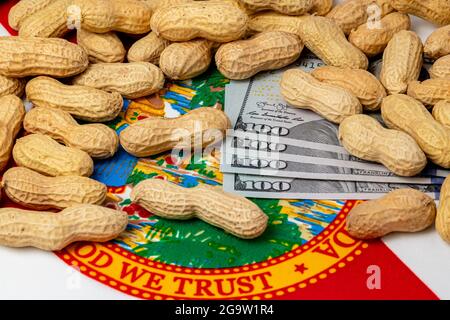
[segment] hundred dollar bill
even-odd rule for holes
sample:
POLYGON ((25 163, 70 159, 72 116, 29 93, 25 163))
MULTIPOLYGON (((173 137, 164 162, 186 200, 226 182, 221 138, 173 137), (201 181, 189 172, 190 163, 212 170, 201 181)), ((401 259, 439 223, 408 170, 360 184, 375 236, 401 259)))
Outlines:
POLYGON ((330 145, 301 140, 294 140, 290 145, 280 139, 274 139, 266 135, 256 135, 252 133, 235 131, 229 133, 223 147, 223 156, 221 168, 222 172, 230 172, 266 175, 272 175, 310 179, 322 179, 404 183, 415 183, 426 184, 443 182, 443 178, 449 174, 448 170, 440 169, 436 166, 430 165, 424 170, 422 176, 410 177, 398 177, 382 165, 362 160, 347 153, 345 149, 338 145, 330 145))
MULTIPOLYGON (((422 184, 441 183, 442 179, 423 175, 418 177, 408 178, 396 176, 383 166, 365 161, 350 155, 341 147, 337 136, 338 126, 324 119, 311 111, 289 107, 281 96, 279 89, 279 83, 283 70, 290 68, 301 68, 307 70, 311 70, 320 65, 321 61, 311 55, 306 55, 294 64, 281 70, 264 73, 256 76, 247 81, 232 81, 228 86, 226 92, 226 111, 233 125, 234 131, 227 137, 222 150, 222 163, 221 168, 223 172, 281 176, 308 179, 363 181, 401 183, 418 183, 422 184), (254 138, 236 139, 238 133, 253 134, 254 138), (251 156, 245 153, 236 154, 240 150, 254 151, 251 156), (271 158, 264 154, 265 150, 271 153, 271 158)), ((431 167, 425 174, 433 176, 437 175, 447 176, 448 172, 431 167)))
POLYGON ((236 193, 246 197, 262 198, 305 199, 311 199, 315 200, 322 199, 362 200, 378 198, 393 190, 401 188, 411 188, 419 190, 425 193, 437 201, 439 199, 440 185, 401 184, 389 183, 358 182, 344 181, 314 180, 296 179, 277 177, 259 176, 240 174, 224 174, 223 183, 224 191, 236 193))

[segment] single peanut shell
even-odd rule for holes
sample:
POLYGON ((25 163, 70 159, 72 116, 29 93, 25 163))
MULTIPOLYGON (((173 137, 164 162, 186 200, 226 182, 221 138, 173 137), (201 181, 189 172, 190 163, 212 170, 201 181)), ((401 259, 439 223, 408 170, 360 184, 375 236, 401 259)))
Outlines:
POLYGON ((245 239, 250 239, 258 237, 265 231, 268 221, 268 217, 264 213, 257 205, 243 197, 224 192, 220 186, 212 186, 201 184, 192 188, 185 188, 164 180, 158 179, 148 179, 139 183, 133 190, 130 197, 133 203, 136 203, 152 213, 167 219, 186 220, 196 217, 212 225, 220 228, 237 237, 245 239))
POLYGON ((167 40, 158 36, 154 32, 150 32, 150 33, 137 41, 130 47, 127 57, 129 62, 149 62, 156 65, 159 65, 160 56, 164 49, 170 45, 170 41, 167 40))
POLYGON ((443 26, 444 25, 450 24, 450 2, 447 0, 391 0, 391 4, 394 9, 400 12, 414 15, 429 21, 437 25, 443 26))
POLYGON ((116 31, 131 34, 142 34, 147 33, 151 30, 150 23, 152 12, 151 8, 144 3, 136 0, 72 0, 73 5, 80 8, 81 17, 76 16, 78 12, 74 12, 74 16, 68 18, 75 22, 79 18, 82 28, 88 31, 96 33, 105 33, 111 31, 116 31))
POLYGON ((153 14, 151 21, 151 29, 159 36, 171 41, 187 41, 198 37, 217 42, 227 42, 239 39, 245 35, 248 21, 248 16, 235 5, 228 2, 212 1, 195 1, 195 2, 183 4, 161 7, 153 14))
POLYGON ((450 54, 450 25, 448 25, 437 29, 432 32, 425 42, 424 47, 424 54, 428 57, 432 59, 437 59, 443 56, 450 54))
POLYGON ((2 181, 2 186, 9 199, 25 207, 37 210, 56 209, 62 209, 79 204, 102 204, 106 198, 107 192, 107 188, 104 184, 92 179, 86 177, 74 176, 47 177, 25 167, 14 167, 9 169, 4 173, 2 181))
POLYGON ((13 6, 10 10, 8 14, 8 23, 10 27, 17 31, 18 31, 23 21, 30 16, 41 10, 47 6, 56 0, 21 0, 13 6))
POLYGON ((3 96, 11 94, 16 96, 21 97, 24 91, 25 86, 26 82, 24 79, 12 78, 0 75, 0 96, 3 96))
POLYGON ((449 128, 450 130, 450 102, 445 101, 441 101, 434 105, 434 106, 432 110, 432 115, 436 121, 449 128))
POLYGON ((345 118, 355 114, 362 113, 362 107, 357 98, 346 89, 333 85, 321 82, 308 73, 299 69, 290 69, 283 73, 280 85, 281 89, 281 95, 291 106, 299 108, 312 110, 331 122, 338 123, 342 122, 345 118))
POLYGON ((0 38, 0 75, 19 78, 38 75, 46 75, 54 77, 69 77, 77 74, 85 70, 89 63, 87 54, 81 47, 66 40, 54 38, 41 38, 33 37, 29 38, 21 37, 6 36, 0 38))
POLYGON ((71 243, 79 241, 86 241, 103 242, 111 240, 117 237, 126 228, 128 221, 128 216, 125 212, 99 206, 95 205, 81 204, 67 208, 58 213, 48 212, 31 211, 14 208, 4 208, 0 209, 0 245, 15 247, 35 247, 43 250, 52 251, 60 250, 71 243))
POLYGON ((410 27, 410 19, 408 15, 396 12, 393 12, 383 17, 379 22, 379 28, 377 28, 376 22, 368 22, 351 31, 349 37, 349 41, 367 55, 370 56, 374 56, 383 52, 387 45, 394 35, 396 33, 402 30, 408 30, 410 27))
POLYGON ((125 98, 133 99, 153 94, 163 88, 164 82, 164 74, 158 67, 150 63, 144 62, 131 62, 129 63, 99 63, 90 65, 87 70, 73 79, 73 84, 86 86, 107 91, 116 92, 120 93, 125 98))
POLYGON ((450 193, 450 183, 450 179, 448 176, 444 181, 442 187, 441 185, 439 202, 435 224, 436 229, 438 233, 444 241, 450 243, 450 199, 449 201, 450 193))
POLYGON ((13 150, 13 157, 17 165, 25 167, 49 176, 70 176, 74 175, 83 176, 90 176, 93 172, 93 161, 86 152, 74 148, 63 146, 48 136, 40 134, 31 134, 17 140, 13 150))
POLYGON ((393 9, 388 0, 348 0, 341 2, 331 9, 331 11, 325 17, 332 18, 347 36, 352 30, 357 28, 367 22, 370 21, 381 18, 387 14, 393 11, 393 9))
POLYGON ((382 85, 375 76, 366 70, 358 69, 341 68, 330 66, 325 66, 314 69, 310 74, 322 82, 338 86, 349 90, 352 94, 358 98, 365 111, 375 111, 379 110, 382 99, 386 96, 386 91, 382 85))
POLYGON ((216 53, 215 59, 218 70, 227 78, 235 80, 247 79, 262 71, 279 69, 292 63, 297 60, 300 54, 303 49, 303 45, 298 36, 290 33, 275 31, 270 32, 263 32, 249 39, 236 41, 231 43, 223 44, 216 53))
POLYGON ((114 130, 103 124, 98 123, 79 125, 68 112, 59 109, 39 107, 35 107, 28 112, 25 116, 23 124, 25 131, 32 133, 40 133, 49 136, 57 141, 62 143, 70 147, 84 151, 89 154, 92 158, 103 159, 108 158, 113 156, 117 150, 119 141, 118 136, 114 130))
POLYGON ((186 114, 174 119, 156 118, 150 118, 136 122, 124 129, 120 134, 120 142, 123 148, 129 153, 138 157, 144 157, 170 150, 178 146, 189 147, 193 148, 200 147, 204 147, 212 143, 218 139, 222 139, 225 132, 230 126, 230 121, 224 112, 220 110, 212 108, 205 107, 192 110, 186 114))
POLYGON ((417 144, 414 139, 407 134, 401 131, 384 128, 377 120, 367 115, 352 115, 342 121, 339 127, 339 140, 346 150, 352 155, 364 160, 377 162, 382 164, 395 174, 401 176, 414 176, 421 172, 427 164, 427 160, 425 155, 417 144))
POLYGON ((313 0, 239 0, 243 5, 250 10, 255 11, 272 10, 283 14, 292 15, 302 15, 308 12, 312 9, 314 4, 313 0))
POLYGON ((271 31, 279 31, 291 33, 295 34, 300 36, 300 24, 303 23, 305 16, 290 16, 282 14, 277 12, 269 11, 262 11, 254 14, 249 17, 248 29, 250 33, 255 33, 271 31))
POLYGON ((33 79, 28 82, 26 88, 27 99, 32 102, 35 106, 59 109, 68 112, 78 119, 93 122, 100 122, 112 120, 118 115, 122 108, 123 100, 119 93, 112 93, 82 85, 66 85, 52 78, 40 76, 33 79))
POLYGON ((422 54, 423 50, 421 41, 417 34, 411 31, 407 31, 403 30, 395 34, 389 42, 384 52, 380 77, 381 82, 384 86, 389 94, 405 93, 409 83, 418 79, 422 65, 422 54))
POLYGON ((390 128, 402 131, 410 135, 414 139, 430 160, 436 164, 445 168, 450 168, 450 131, 434 119, 423 104, 409 96, 401 94, 394 94, 383 99, 381 110, 382 117, 385 124, 390 128))
POLYGON ((22 127, 22 122, 25 115, 25 108, 21 99, 13 95, 7 95, 0 97, 0 171, 2 171, 7 165, 11 155, 11 151, 14 144, 15 137, 16 137, 22 127))
POLYGON ((212 56, 211 50, 212 46, 212 42, 204 39, 198 39, 185 42, 173 43, 166 47, 161 54, 159 64, 162 71, 168 78, 175 80, 184 80, 189 79, 201 74, 208 69, 211 62, 212 56))
POLYGON ((40 10, 26 18, 21 24, 19 31, 19 36, 24 37, 32 37, 53 38, 62 37, 69 32, 67 21, 67 8, 71 5, 71 0, 55 0, 40 10))
POLYGON ((361 203, 353 208, 349 213, 346 219, 346 228, 350 235, 359 239, 372 239, 381 237, 392 232, 417 232, 426 229, 434 222, 436 214, 436 206, 434 200, 425 194, 417 190, 404 188, 406 189, 397 189, 378 199, 361 203))
POLYGON ((410 83, 408 87, 408 95, 418 100, 426 105, 434 105, 441 101, 450 101, 450 78, 440 78, 438 79, 428 79, 422 82, 416 81, 410 83))
POLYGON ((315 54, 328 65, 340 67, 346 67, 356 69, 367 69, 368 65, 368 59, 361 51, 349 42, 347 40, 344 34, 332 19, 319 16, 309 16, 304 18, 303 23, 300 24, 300 39, 304 42, 305 46, 315 54))
POLYGON ((323 16, 327 14, 332 9, 334 0, 313 0, 313 5, 311 9, 308 11, 312 14, 315 14, 319 16, 323 16))
POLYGON ((77 43, 87 52, 90 62, 94 63, 103 62, 122 62, 125 57, 126 51, 121 41, 117 35, 113 32, 109 32, 100 34, 90 32, 80 28, 77 32, 77 43))
POLYGON ((450 54, 437 59, 429 70, 430 77, 433 78, 450 78, 450 54))

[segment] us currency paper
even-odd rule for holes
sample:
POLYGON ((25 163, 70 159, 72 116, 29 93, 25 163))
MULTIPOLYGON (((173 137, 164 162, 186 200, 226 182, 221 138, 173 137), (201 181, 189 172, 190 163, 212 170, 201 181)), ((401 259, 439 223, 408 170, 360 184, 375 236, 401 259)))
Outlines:
POLYGON ((279 177, 258 176, 241 174, 224 174, 223 185, 224 191, 229 192, 236 193, 246 197, 262 198, 305 199, 311 199, 315 200, 324 199, 332 199, 365 200, 378 198, 393 190, 407 187, 419 190, 427 194, 435 200, 439 199, 440 185, 434 185, 401 184, 387 183, 360 182, 342 181, 316 180, 295 179, 279 177))
MULTIPOLYGON (((286 69, 298 67, 309 71, 322 64, 320 60, 311 55, 307 55, 296 63, 283 69, 258 75, 247 81, 232 81, 226 91, 226 110, 233 124, 234 131, 227 138, 223 146, 221 171, 225 172, 264 175, 269 175, 309 179, 360 181, 427 184, 434 183, 442 183, 443 179, 426 176, 421 176, 409 178, 396 176, 382 165, 367 162, 348 154, 340 144, 337 137, 338 126, 329 122, 311 111, 289 107, 280 95, 279 84, 282 72, 286 69), (245 139, 236 139, 240 132, 245 134, 245 139)), ((430 167, 425 174, 433 176, 440 175, 444 176, 448 175, 448 171, 430 167)))
POLYGON ((230 133, 223 145, 224 154, 221 168, 222 172, 237 173, 243 173, 261 175, 292 177, 307 179, 323 179, 401 183, 440 184, 449 173, 448 170, 443 170, 431 165, 424 170, 423 176, 411 177, 400 177, 395 175, 382 165, 364 161, 347 153, 344 148, 334 145, 321 144, 303 140, 290 144, 281 143, 281 141, 273 142, 270 136, 258 135, 252 136, 252 133, 235 131, 230 133))

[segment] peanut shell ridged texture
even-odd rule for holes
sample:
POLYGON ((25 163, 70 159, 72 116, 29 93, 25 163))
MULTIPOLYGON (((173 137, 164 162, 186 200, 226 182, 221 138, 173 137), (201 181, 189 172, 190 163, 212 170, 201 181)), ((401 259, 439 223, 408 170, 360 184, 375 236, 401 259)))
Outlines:
POLYGON ((425 155, 415 141, 406 133, 396 130, 386 129, 375 119, 367 115, 355 115, 345 119, 339 126, 339 139, 341 143, 348 152, 353 155, 364 160, 377 162, 382 164, 395 174, 402 176, 413 176, 421 172, 427 164, 427 160, 425 155))
POLYGON ((398 94, 388 96, 383 100, 381 110, 383 120, 389 128, 400 130, 408 134, 414 139, 430 160, 436 164, 446 168, 450 168, 450 131, 434 119, 425 107, 418 101, 406 95, 398 94))
POLYGON ((436 229, 442 239, 449 243, 450 243, 450 182, 450 178, 447 177, 444 182, 441 188, 440 193, 439 205, 437 210, 437 214, 435 223, 436 229))
POLYGON ((19 132, 22 126, 22 121, 25 115, 25 108, 21 99, 13 95, 7 95, 0 98, 0 171, 4 169, 8 163, 15 138, 19 132))
POLYGON ((373 74, 365 70, 357 69, 341 68, 329 66, 315 68, 310 74, 322 82, 338 86, 348 90, 359 99, 365 110, 370 111, 375 111, 379 110, 382 99, 386 96, 386 92, 383 86, 373 74))
POLYGON ((257 73, 262 71, 279 69, 292 63, 297 60, 300 54, 303 49, 303 45, 298 36, 290 33, 275 31, 270 32, 263 32, 247 40, 241 40, 222 45, 216 53, 215 59, 218 70, 227 78, 237 80, 250 78, 257 73))
POLYGON ((93 161, 86 152, 73 148, 64 146, 58 143, 50 137, 40 134, 31 134, 17 140, 13 150, 13 157, 16 163, 19 165, 49 176, 70 176, 74 175, 85 176, 90 176, 93 172, 93 161))
POLYGON ((179 145, 185 142, 190 143, 191 147, 203 147, 215 141, 219 132, 222 136, 230 126, 230 121, 224 112, 213 108, 205 107, 192 110, 186 114, 174 119, 156 118, 149 118, 132 124, 120 132, 120 141, 123 148, 129 153, 138 157, 144 157, 170 150, 179 145), (194 137, 202 137, 200 142, 194 137))
POLYGON ((348 0, 338 4, 330 10, 326 17, 333 19, 346 35, 350 34, 350 32, 368 21, 371 14, 372 15, 377 16, 378 11, 381 17, 393 11, 393 9, 388 0, 348 0))
POLYGON ((147 33, 151 30, 150 23, 152 12, 151 8, 142 2, 134 0, 74 0, 73 4, 81 9, 81 27, 86 30, 96 33, 103 33, 111 31, 117 31, 130 34, 142 34, 147 33))
MULTIPOLYGON (((248 15, 254 14, 256 11, 249 8, 242 2, 239 0, 222 0, 219 2, 224 2, 229 3, 235 6, 248 15)), ((183 0, 172 0, 168 2, 170 3, 172 2, 176 3, 177 1, 181 4, 183 0)), ((185 2, 200 1, 202 0, 184 0, 185 2)))
POLYGON ((428 79, 422 82, 416 81, 410 83, 408 87, 408 95, 418 100, 426 105, 434 105, 441 101, 450 101, 450 78, 440 78, 438 79, 428 79))
POLYGON ((313 5, 309 12, 316 15, 323 16, 330 12, 333 6, 333 0, 313 0, 313 5))
POLYGON ((396 33, 389 42, 384 52, 380 77, 381 82, 384 86, 389 94, 396 94, 406 92, 409 83, 418 79, 422 65, 422 56, 423 48, 420 38, 413 31, 401 31, 396 33))
POLYGON ((301 15, 306 13, 312 9, 314 4, 314 0, 239 0, 243 5, 250 10, 255 11, 271 10, 288 15, 301 15))
POLYGON ((1 142, 0 149, 0 171, 2 171, 7 165, 11 155, 11 151, 14 143, 14 138, 10 132, 9 133, 8 128, 7 126, 3 126, 3 122, 0 122, 0 144, 1 142))
POLYGON ((128 221, 128 217, 125 212, 99 206, 83 204, 67 208, 58 213, 30 211, 13 208, 4 208, 0 209, 0 245, 15 247, 35 247, 43 250, 54 251, 62 249, 71 243, 79 241, 88 241, 103 242, 111 240, 117 237, 126 228, 128 221))
POLYGON ((268 218, 257 205, 243 197, 223 192, 221 186, 210 186, 201 184, 193 188, 184 188, 170 182, 159 179, 149 179, 141 182, 133 189, 130 197, 133 202, 138 204, 147 210, 159 216, 169 219, 187 220, 196 217, 210 224, 220 228, 231 234, 240 238, 247 239, 256 238, 264 232, 267 226, 268 218))
POLYGON ((279 31, 291 33, 298 35, 300 35, 300 26, 306 16, 290 16, 275 12, 271 11, 262 11, 264 12, 259 12, 251 16, 248 24, 248 28, 251 33, 255 33, 271 31, 279 31))
POLYGON ((53 208, 58 209, 62 209, 79 204, 102 204, 106 198, 107 192, 107 188, 104 184, 92 179, 86 177, 74 176, 48 177, 40 174, 32 170, 22 167, 16 167, 8 169, 3 176, 2 185, 8 197, 13 201, 23 206, 37 210, 44 210, 53 208))
POLYGON ((367 69, 368 65, 368 60, 364 53, 347 41, 346 37, 333 20, 329 18, 317 16, 309 16, 304 19, 300 29, 300 37, 306 46, 315 54, 328 65, 340 67, 346 67, 356 69, 367 69))
POLYGON ((425 55, 433 59, 437 59, 443 56, 450 54, 450 25, 448 25, 437 29, 432 32, 425 42, 424 47, 424 51, 425 55))
POLYGON ((27 99, 31 101, 36 106, 60 109, 70 113, 75 117, 86 121, 97 122, 108 121, 113 119, 118 115, 122 108, 123 100, 119 93, 111 93, 86 86, 78 85, 66 85, 52 78, 42 76, 34 78, 27 83, 26 90, 27 99))
POLYGON ((164 84, 164 74, 158 67, 150 63, 144 62, 131 62, 129 63, 100 63, 90 65, 86 71, 73 79, 73 84, 86 86, 112 92, 118 92, 124 97, 131 99, 147 96, 156 92, 163 88, 164 84))
POLYGON ((147 6, 151 8, 152 12, 154 12, 161 3, 165 3, 164 2, 163 0, 138 0, 138 1, 143 3, 147 5, 147 6))
POLYGON ((68 7, 71 3, 71 0, 56 0, 44 8, 25 19, 21 24, 19 31, 19 36, 28 37, 41 37, 46 38, 59 37, 63 37, 69 30, 67 26, 67 16, 66 12, 68 7))
POLYGON ((281 87, 281 94, 288 103, 292 106, 299 108, 312 110, 331 122, 338 123, 342 122, 345 118, 362 112, 362 107, 358 99, 347 90, 343 88, 334 85, 323 83, 316 79, 311 75, 299 69, 290 69, 283 73, 280 85, 281 87))
POLYGON ((77 42, 88 54, 90 62, 94 63, 101 62, 122 62, 126 54, 126 51, 121 41, 117 35, 113 32, 109 32, 100 34, 94 33, 81 29, 77 30, 77 42))
POLYGON ((35 107, 26 114, 23 124, 25 130, 31 133, 40 133, 48 136, 70 147, 82 150, 89 154, 91 157, 101 159, 108 158, 114 155, 118 148, 119 139, 115 131, 107 126, 100 123, 79 125, 68 112, 59 109, 35 107))
POLYGON ((438 25, 445 25, 450 24, 450 2, 447 0, 391 0, 391 4, 394 9, 400 12, 414 15, 434 23, 438 25))
POLYGON ((159 65, 164 74, 170 79, 179 80, 183 80, 192 78, 202 73, 207 70, 211 62, 212 56, 211 49, 213 44, 209 40, 199 39, 178 43, 173 43, 163 50, 160 57, 159 65))
MULTIPOLYGON (((144 3, 151 8, 152 12, 157 11, 155 10, 162 6, 169 6, 177 4, 181 4, 191 2, 195 0, 139 0, 139 1, 144 3)), ((233 1, 233 0, 229 0, 229 1, 233 1)), ((239 1, 237 0, 235 0, 235 1, 239 1)), ((221 0, 223 1, 225 0, 221 0)))
POLYGON ((360 26, 356 29, 351 31, 349 37, 349 41, 367 55, 369 56, 373 56, 383 52, 387 45, 394 35, 396 33, 402 30, 408 30, 410 27, 410 19, 408 15, 396 12, 394 12, 387 15, 380 20, 380 28, 374 28, 373 26, 374 22, 369 22, 360 26))
POLYGON ((440 101, 442 102, 438 102, 433 108, 432 111, 432 115, 436 121, 449 128, 450 130, 450 102, 444 101, 440 101))
POLYGON ((159 8, 153 15, 151 21, 151 28, 157 35, 162 37, 171 41, 187 41, 198 37, 217 42, 227 42, 236 40, 241 38, 245 35, 248 21, 248 16, 241 10, 237 6, 230 3, 217 1, 196 1, 192 3, 182 4, 159 8))
POLYGON ((433 78, 450 78, 450 54, 437 59, 429 70, 430 77, 433 78))
MULTIPOLYGON (((163 6, 169 6, 177 4, 186 3, 194 1, 198 1, 196 0, 136 0, 147 5, 152 11, 153 13, 158 7, 163 6)), ((205 0, 200 0, 203 1, 205 0)))
POLYGON ((10 10, 8 14, 8 23, 10 27, 17 31, 24 20, 35 13, 41 10, 47 6, 56 0, 21 0, 13 6, 10 10))
MULTIPOLYGON (((392 5, 391 2, 391 0, 374 0, 376 1, 371 1, 374 2, 381 10, 381 16, 384 16, 396 10, 395 9, 392 5)), ((374 11, 369 10, 369 14, 370 14, 374 11)))
POLYGON ((170 45, 170 41, 167 40, 158 36, 154 32, 150 32, 149 34, 138 40, 130 47, 127 57, 129 62, 149 62, 156 65, 159 65, 159 60, 160 56, 164 49, 170 45))
POLYGON ((87 54, 81 47, 66 40, 54 38, 39 38, 7 37, 0 37, 0 75, 19 78, 23 77, 39 75, 48 75, 54 77, 69 77, 77 74, 85 70, 89 63, 87 54))
POLYGON ((0 121, 3 125, 8 127, 11 133, 14 137, 18 134, 22 126, 22 122, 25 115, 25 108, 21 99, 16 96, 12 95, 7 95, 0 98, 0 121))
POLYGON ((364 202, 356 206, 351 210, 346 219, 346 228, 350 235, 359 239, 372 239, 381 237, 392 232, 417 232, 425 229, 433 224, 436 214, 436 206, 433 199, 420 191, 412 189, 397 189, 378 199, 364 202))
POLYGON ((0 75, 0 96, 2 96, 12 94, 20 97, 23 94, 25 86, 25 80, 23 79, 12 78, 3 76, 0 75))

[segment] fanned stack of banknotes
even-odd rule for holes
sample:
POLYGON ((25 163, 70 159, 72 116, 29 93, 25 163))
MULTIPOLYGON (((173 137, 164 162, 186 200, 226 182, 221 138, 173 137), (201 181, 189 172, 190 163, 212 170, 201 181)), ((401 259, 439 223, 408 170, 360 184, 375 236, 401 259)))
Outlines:
MULTIPOLYGON (((303 55, 296 63, 283 69, 259 74, 248 80, 242 81, 232 81, 225 89, 225 110, 233 125, 229 131, 222 147, 221 170, 224 174, 224 190, 250 197, 285 199, 370 199, 377 198, 394 189, 409 187, 420 190, 439 200, 440 187, 444 179, 450 172, 431 163, 418 177, 400 177, 392 173, 383 165, 365 161, 350 155, 340 144, 338 138, 338 125, 331 123, 311 111, 289 107, 280 94, 279 83, 283 72, 290 68, 299 68, 308 71, 323 65, 322 61, 309 53, 303 55)), ((380 67, 380 61, 376 61, 371 64, 370 71, 377 75, 380 67)), ((379 113, 371 115, 381 120, 379 113)))

